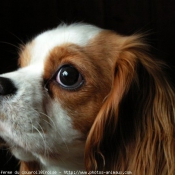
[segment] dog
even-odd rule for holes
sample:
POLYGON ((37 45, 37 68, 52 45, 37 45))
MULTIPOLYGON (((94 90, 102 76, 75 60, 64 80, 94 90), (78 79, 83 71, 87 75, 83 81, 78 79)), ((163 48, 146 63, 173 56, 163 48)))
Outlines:
POLYGON ((149 53, 149 47, 145 44, 143 35, 137 34, 129 36, 122 36, 113 31, 103 29, 89 24, 78 23, 68 25, 64 24, 60 25, 56 28, 43 32, 25 45, 22 46, 19 52, 19 68, 18 70, 0 75, 0 135, 3 140, 1 143, 7 145, 12 154, 21 161, 20 170, 20 174, 37 173, 33 171, 49 172, 49 174, 66 174, 70 173, 79 174, 83 174, 86 172, 90 174, 112 174, 129 172, 135 175, 166 175, 175 174, 175 93, 173 87, 166 77, 163 69, 165 64, 152 57, 149 53))

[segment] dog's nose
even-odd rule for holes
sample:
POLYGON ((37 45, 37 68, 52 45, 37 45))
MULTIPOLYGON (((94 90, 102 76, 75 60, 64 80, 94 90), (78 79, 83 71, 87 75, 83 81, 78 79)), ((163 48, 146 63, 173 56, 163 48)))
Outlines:
POLYGON ((15 86, 12 81, 8 78, 2 77, 0 77, 0 94, 1 96, 6 95, 14 94, 16 91, 17 90, 15 86))

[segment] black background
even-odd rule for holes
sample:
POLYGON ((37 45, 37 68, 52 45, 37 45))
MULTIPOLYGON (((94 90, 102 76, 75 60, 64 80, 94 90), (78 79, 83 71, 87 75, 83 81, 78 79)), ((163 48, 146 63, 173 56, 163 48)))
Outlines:
MULTIPOLYGON (((26 43, 27 41, 31 39, 39 33, 45 30, 55 27, 62 22, 70 23, 75 22, 84 22, 94 24, 100 27, 117 31, 119 33, 127 35, 137 32, 142 33, 140 32, 148 33, 147 42, 152 46, 150 52, 158 58, 165 61, 170 66, 170 70, 166 72, 173 83, 175 83, 174 77, 175 73, 175 0, 2 0, 0 3, 0 73, 8 72, 17 68, 18 53, 20 44, 26 43)), ((12 170, 14 171, 18 169, 18 162, 8 154, 6 150, 0 150, 0 170, 12 170)))

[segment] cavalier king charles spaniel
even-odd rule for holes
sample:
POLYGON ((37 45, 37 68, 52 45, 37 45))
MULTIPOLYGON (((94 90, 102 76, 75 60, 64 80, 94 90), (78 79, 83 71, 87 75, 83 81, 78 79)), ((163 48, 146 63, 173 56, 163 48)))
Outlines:
POLYGON ((54 29, 41 33, 25 45, 22 46, 19 53, 19 64, 20 68, 16 71, 0 75, 0 136, 5 144, 15 157, 20 160, 20 174, 26 174, 30 173, 37 174, 39 170, 47 172, 50 174, 66 174, 71 172, 75 174, 83 174, 86 172, 90 174, 115 174, 127 171, 135 175, 173 175, 175 172, 175 93, 173 88, 168 81, 162 69, 165 65, 161 62, 152 58, 149 54, 148 46, 144 43, 142 35, 135 34, 131 36, 123 36, 111 31, 102 29, 91 25, 78 23, 69 25, 63 24, 54 29))

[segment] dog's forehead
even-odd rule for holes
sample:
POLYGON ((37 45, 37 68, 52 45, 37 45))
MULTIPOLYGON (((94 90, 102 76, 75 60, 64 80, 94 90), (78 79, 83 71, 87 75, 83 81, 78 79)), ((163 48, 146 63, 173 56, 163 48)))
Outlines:
POLYGON ((56 28, 42 33, 35 38, 29 43, 26 46, 21 54, 21 58, 20 58, 22 62, 27 62, 22 59, 28 60, 28 64, 39 63, 44 62, 45 59, 49 53, 50 52, 51 52, 53 48, 67 43, 72 43, 80 46, 84 46, 93 38, 98 34, 99 34, 102 29, 90 25, 82 24, 74 24, 67 26, 68 25, 63 25, 59 26, 56 28))

